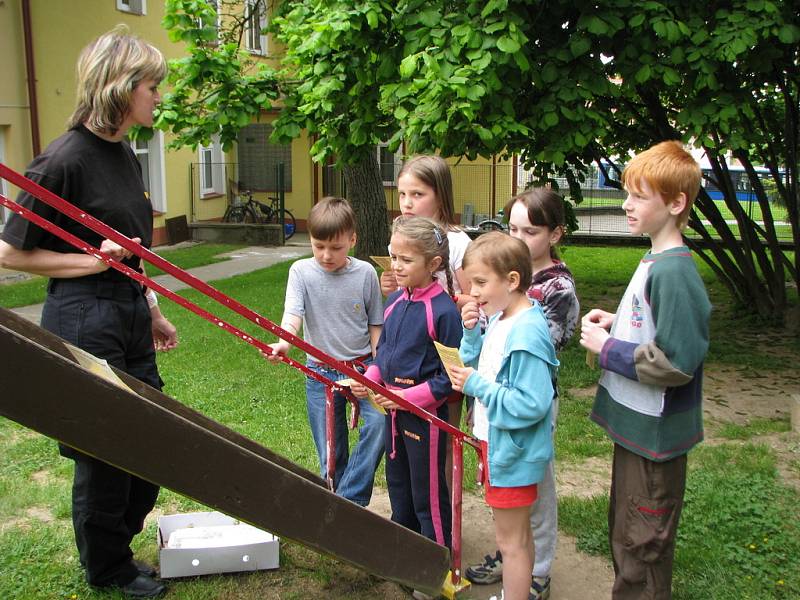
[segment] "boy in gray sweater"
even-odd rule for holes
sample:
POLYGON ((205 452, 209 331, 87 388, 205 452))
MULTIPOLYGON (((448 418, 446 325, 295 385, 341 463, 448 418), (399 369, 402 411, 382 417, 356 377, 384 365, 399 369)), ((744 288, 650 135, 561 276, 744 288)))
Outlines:
MULTIPOLYGON (((356 240, 354 212, 346 200, 327 196, 313 207, 308 217, 308 228, 314 257, 296 261, 290 268, 281 327, 297 335, 301 328, 306 341, 336 359, 354 364, 372 362, 383 322, 383 302, 376 272, 370 264, 348 255, 356 240)), ((366 398, 360 400, 360 414, 363 422, 359 430, 359 439, 350 456, 346 418, 346 400, 341 394, 334 394, 336 455, 334 481, 336 493, 365 507, 371 499, 375 473, 384 451, 384 418, 366 398)), ((321 477, 327 479, 327 463, 325 405, 325 385, 307 377, 306 388, 308 416, 320 464, 321 477)), ((333 382, 346 376, 307 356, 307 366, 333 382)), ((275 361, 278 355, 288 352, 289 343, 282 340, 270 346, 273 352, 269 359, 275 361)))

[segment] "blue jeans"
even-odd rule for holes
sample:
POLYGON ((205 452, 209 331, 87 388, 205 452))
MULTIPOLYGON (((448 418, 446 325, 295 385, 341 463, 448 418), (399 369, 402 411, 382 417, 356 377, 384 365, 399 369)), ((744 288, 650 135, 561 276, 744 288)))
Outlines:
MULTIPOLYGON (((351 455, 349 451, 348 428, 345 406, 348 401, 340 394, 334 394, 334 418, 336 454, 334 483, 336 494, 363 506, 369 505, 372 493, 375 473, 384 452, 384 415, 377 411, 366 398, 359 400, 362 424, 359 429, 359 438, 351 455)), ((322 479, 327 479, 327 463, 325 401, 325 385, 307 376, 306 386, 308 418, 318 455, 322 479)), ((313 361, 308 361, 308 367, 332 381, 347 377, 339 372, 325 367, 313 361)))

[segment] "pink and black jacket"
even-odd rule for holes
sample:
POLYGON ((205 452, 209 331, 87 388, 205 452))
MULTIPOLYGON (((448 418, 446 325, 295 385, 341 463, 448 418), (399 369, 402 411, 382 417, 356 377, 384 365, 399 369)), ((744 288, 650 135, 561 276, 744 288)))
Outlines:
POLYGON ((376 360, 365 373, 367 377, 392 389, 405 389, 405 399, 434 414, 453 392, 449 378, 433 345, 434 340, 449 347, 459 347, 462 334, 462 327, 460 315, 452 299, 437 281, 426 287, 413 289, 410 294, 408 289, 404 288, 392 293, 387 299, 384 311, 384 326, 378 343, 376 360))

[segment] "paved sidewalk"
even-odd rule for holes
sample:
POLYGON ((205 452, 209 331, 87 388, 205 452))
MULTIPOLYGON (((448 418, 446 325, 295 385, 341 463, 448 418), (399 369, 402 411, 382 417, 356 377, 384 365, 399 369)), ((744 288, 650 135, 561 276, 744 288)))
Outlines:
MULTIPOLYGON (((220 256, 229 256, 230 260, 220 262, 189 269, 188 272, 206 282, 223 279, 265 268, 278 263, 299 258, 311 254, 310 244, 307 236, 297 234, 286 246, 278 247, 263 247, 257 246, 243 248, 220 256)), ((38 324, 40 320, 43 304, 36 304, 13 309, 14 312, 38 324)), ((153 280, 173 291, 179 291, 189 286, 167 274, 155 276, 153 280)))

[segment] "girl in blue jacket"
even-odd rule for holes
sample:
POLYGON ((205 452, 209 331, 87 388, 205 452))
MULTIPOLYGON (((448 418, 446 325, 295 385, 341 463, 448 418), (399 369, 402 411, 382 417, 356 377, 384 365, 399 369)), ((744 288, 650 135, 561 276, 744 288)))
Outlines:
POLYGON ((450 375, 454 388, 476 397, 473 432, 483 445, 483 479, 487 504, 492 508, 498 545, 503 557, 503 596, 505 600, 528 600, 534 556, 530 523, 530 510, 537 498, 537 483, 543 479, 546 467, 554 455, 550 431, 553 392, 552 381, 558 364, 544 313, 538 303, 528 299, 526 292, 531 282, 532 269, 529 249, 523 242, 500 232, 492 232, 481 236, 468 247, 464 259, 464 270, 471 283, 471 300, 462 309, 463 335, 460 352, 464 364, 477 363, 478 367, 451 368, 450 375), (477 325, 481 312, 490 318, 484 335, 477 325))

